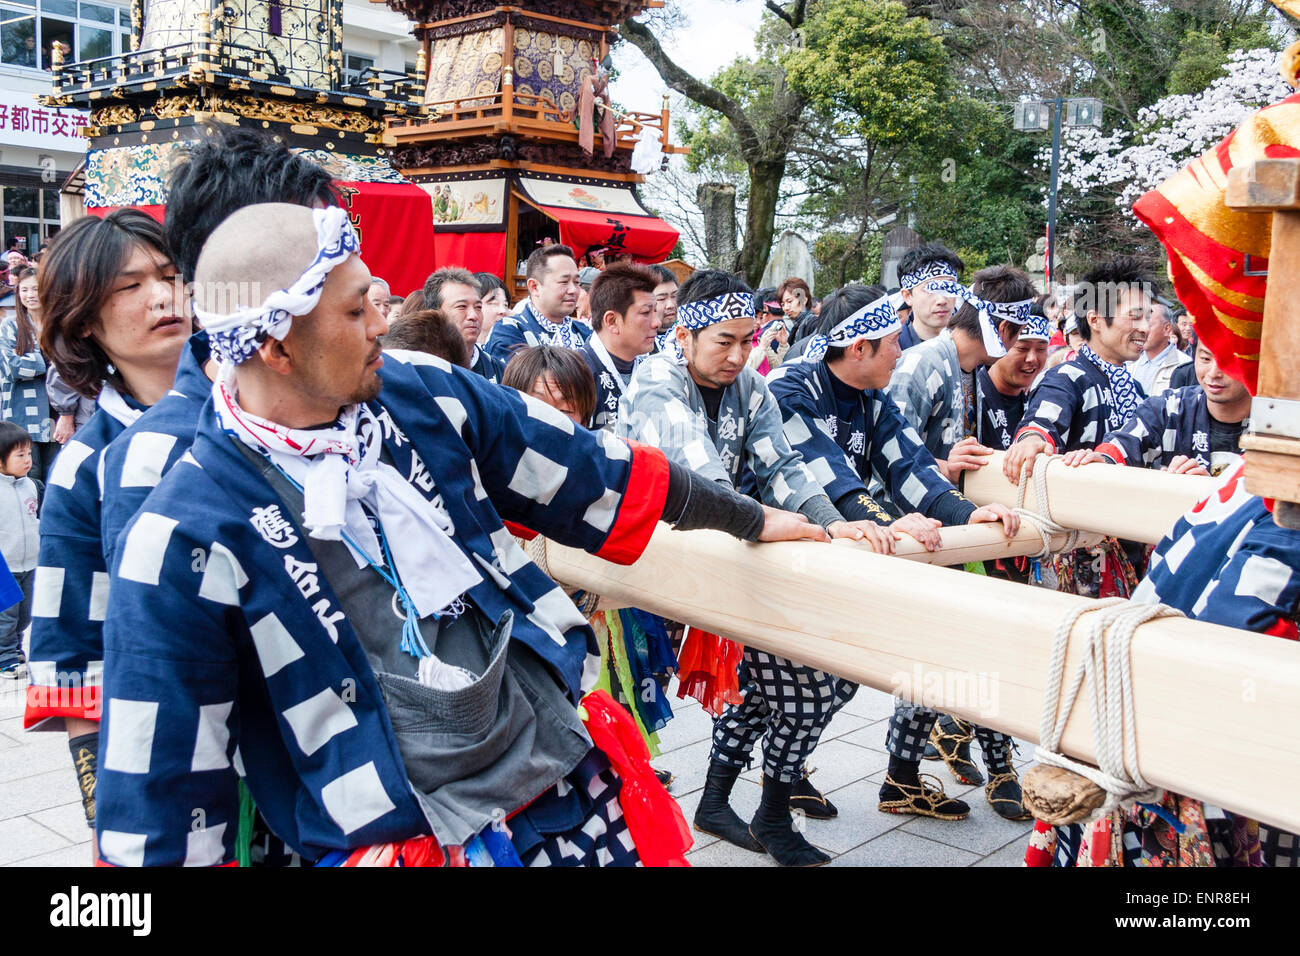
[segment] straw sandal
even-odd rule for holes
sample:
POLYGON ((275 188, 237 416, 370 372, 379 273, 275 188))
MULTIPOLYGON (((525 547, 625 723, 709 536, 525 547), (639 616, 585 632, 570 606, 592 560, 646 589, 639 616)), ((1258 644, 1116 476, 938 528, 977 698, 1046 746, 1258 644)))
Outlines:
POLYGON ((971 759, 970 743, 974 738, 974 728, 970 723, 951 717, 952 725, 957 729, 956 734, 943 730, 944 717, 942 715, 932 728, 930 740, 935 746, 948 769, 957 781, 965 785, 976 786, 984 783, 984 777, 971 759))
POLYGON ((917 785, 898 784, 888 773, 881 788, 878 809, 883 812, 926 816, 947 821, 961 821, 969 815, 970 807, 963 801, 947 796, 939 780, 928 774, 919 774, 917 785), (933 781, 935 786, 926 785, 926 780, 933 781), (894 797, 895 792, 902 796, 894 797))
POLYGON ((984 788, 986 799, 995 812, 1007 820, 1020 822, 1033 819, 1033 814, 1026 810, 1023 803, 1023 793, 1015 770, 993 774, 984 788))

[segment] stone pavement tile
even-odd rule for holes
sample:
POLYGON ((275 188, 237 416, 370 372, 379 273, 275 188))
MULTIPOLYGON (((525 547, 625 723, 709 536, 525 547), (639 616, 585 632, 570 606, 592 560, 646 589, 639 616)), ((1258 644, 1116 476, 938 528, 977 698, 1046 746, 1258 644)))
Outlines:
POLYGON ((671 771, 675 778, 669 792, 678 797, 700 789, 704 786, 712 743, 709 738, 682 747, 654 759, 653 763, 657 768, 671 771))
POLYGON ((904 831, 968 850, 981 856, 989 854, 1013 840, 1020 839, 1027 840, 1033 821, 1019 822, 1008 821, 996 814, 983 797, 982 787, 963 798, 971 805, 971 815, 963 821, 943 821, 932 818, 916 817, 903 827, 904 831))
POLYGON ((883 813, 877 809, 879 785, 864 779, 827 794, 840 812, 833 820, 807 820, 805 826, 804 835, 812 843, 832 855, 841 854, 877 837, 881 834, 904 824, 908 818, 898 815, 883 813))
POLYGON ((886 693, 862 685, 853 699, 843 707, 843 712, 867 718, 874 721, 889 717, 894 713, 893 697, 886 693))
POLYGON ((886 753, 886 743, 889 719, 885 718, 872 722, 857 730, 837 738, 843 741, 862 747, 886 753))
POLYGON ((9 749, 21 746, 20 741, 0 732, 0 751, 9 749))
MULTIPOLYGON (((866 750, 838 740, 822 740, 809 758, 808 765, 815 770, 812 780, 817 789, 825 793, 846 785, 885 768, 889 762, 887 756, 866 750)), ((754 766, 743 773, 743 778, 762 785, 761 744, 754 749, 754 766)))
POLYGON ((32 820, 25 817, 20 816, 12 819, 0 821, 0 863, 7 863, 65 847, 69 845, 69 841, 32 820))
POLYGON ((710 738, 712 732, 713 720, 712 716, 692 700, 690 707, 685 702, 674 700, 673 718, 658 732, 661 753, 667 754, 687 745, 710 738))
POLYGON ((27 733, 22 726, 22 712, 21 708, 14 716, 0 719, 0 732, 11 738, 22 741, 27 733))
POLYGON ((692 852, 687 855, 687 859, 693 867, 778 867, 771 856, 763 852, 753 852, 742 849, 727 842, 719 840, 701 850, 692 852))
POLYGON ((68 768, 56 770, 0 784, 0 821, 66 804, 79 799, 75 778, 68 768))
POLYGON ((968 866, 980 859, 976 854, 894 829, 832 860, 832 866, 886 866, 890 867, 921 866, 968 866))
POLYGON ((43 734, 29 735, 18 748, 0 749, 0 786, 7 782, 63 768, 67 770, 70 780, 73 776, 73 764, 68 748, 66 735, 43 734))
POLYGON ((10 867, 92 867, 92 853, 89 841, 62 848, 3 865, 10 867))
POLYGON ((29 814, 29 818, 37 822, 73 843, 88 841, 90 833, 81 800, 29 814))
POLYGON ((978 867, 1022 867, 1028 840, 1027 836, 1013 840, 1004 847, 989 855, 974 865, 978 867))
MULTIPOLYGON (((734 811, 745 821, 750 820, 757 809, 762 789, 757 785, 740 778, 733 789, 730 802, 734 811)), ((700 798, 703 792, 702 788, 677 799, 688 824, 691 824, 700 798)), ((691 834, 694 841, 694 849, 698 850, 719 841, 719 838, 696 830, 692 825, 691 834)))

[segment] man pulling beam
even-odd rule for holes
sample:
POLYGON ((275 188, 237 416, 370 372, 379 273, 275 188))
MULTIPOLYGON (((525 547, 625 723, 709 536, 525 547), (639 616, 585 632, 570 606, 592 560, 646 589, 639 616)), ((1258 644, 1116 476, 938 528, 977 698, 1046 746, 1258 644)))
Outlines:
POLYGON ((106 619, 105 744, 98 795, 102 855, 113 864, 230 864, 238 825, 237 777, 243 776, 270 828, 307 860, 425 838, 425 857, 456 856, 465 846, 502 864, 632 864, 646 848, 630 835, 618 781, 577 717, 593 635, 570 601, 519 549, 502 523, 507 518, 616 561, 634 561, 661 516, 683 527, 715 526, 752 540, 826 536, 797 515, 774 514, 669 464, 659 451, 585 433, 552 409, 427 355, 378 351, 386 324, 366 296, 371 280, 344 212, 267 203, 239 210, 206 243, 196 276, 203 318, 223 367, 189 453, 158 485, 120 540, 106 619), (214 289, 238 290, 224 306, 203 293, 214 289), (466 735, 454 746, 429 730, 466 735))

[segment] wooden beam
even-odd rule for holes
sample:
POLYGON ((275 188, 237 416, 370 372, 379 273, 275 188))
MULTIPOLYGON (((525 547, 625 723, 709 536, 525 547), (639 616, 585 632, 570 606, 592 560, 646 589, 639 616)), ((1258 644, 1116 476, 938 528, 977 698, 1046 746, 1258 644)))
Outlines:
MULTIPOLYGON (((1042 548, 1042 537, 1025 522, 1016 536, 1010 539, 1002 535, 999 524, 981 524, 940 528, 942 547, 934 552, 927 551, 919 542, 909 536, 897 541, 893 557, 918 563, 947 567, 961 566, 969 562, 1007 559, 1038 554, 1042 548)), ((1105 537, 1099 534, 1082 533, 1076 543, 1078 547, 1087 547, 1100 543, 1105 537)), ((1067 543, 1069 534, 1050 535, 1050 548, 1055 553, 1063 549, 1067 543)), ((837 539, 835 546, 871 551, 870 545, 837 539)), ((602 595, 600 609, 609 610, 628 605, 602 595)))
MULTIPOLYGON (((1070 609, 1098 603, 1082 597, 877 555, 866 549, 804 542, 751 545, 712 531, 679 532, 660 525, 641 559, 631 567, 616 566, 583 552, 547 543, 549 574, 562 585, 589 590, 888 692, 900 694, 1026 740, 1037 740, 1054 630, 1070 609)), ((1149 782, 1296 832, 1300 825, 1300 735, 1277 732, 1300 724, 1300 644, 1182 618, 1142 624, 1131 643, 1132 679, 1140 766, 1149 782)), ((1086 704, 1080 700, 1061 739, 1064 752, 1079 759, 1096 761, 1086 704)), ((1080 658, 1087 617, 1076 626, 1066 664, 1067 682, 1080 658)))
MULTIPOLYGON (((1048 504, 1052 519, 1063 526, 1151 544, 1158 543, 1179 517, 1211 492, 1215 482, 1212 478, 1173 474, 1152 469, 1097 463, 1071 469, 1058 458, 1047 461, 1048 504)), ((962 492, 978 505, 998 503, 1014 508, 1018 490, 1002 473, 1003 452, 994 452, 985 468, 962 473, 962 492)), ((1032 484, 1026 499, 1026 508, 1037 510, 1032 484)))
POLYGON ((516 300, 517 294, 518 232, 519 201, 514 188, 509 187, 507 193, 505 259, 502 274, 512 302, 516 300))

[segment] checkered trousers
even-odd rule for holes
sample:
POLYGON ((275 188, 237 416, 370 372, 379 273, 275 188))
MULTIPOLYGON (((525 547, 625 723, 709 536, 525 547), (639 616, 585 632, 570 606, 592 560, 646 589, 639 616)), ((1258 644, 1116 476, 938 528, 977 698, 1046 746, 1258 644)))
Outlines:
MULTIPOLYGON (((938 712, 896 697, 894 714, 891 719, 887 734, 887 750, 892 755, 906 761, 915 762, 921 761, 934 724, 942 715, 938 712)), ((974 732, 987 764, 991 762, 1009 762, 1010 737, 998 731, 975 725, 974 732)))
POLYGON ((834 714, 856 694, 857 685, 827 673, 803 666, 747 646, 740 667, 741 692, 744 698, 742 704, 729 706, 714 724, 712 759, 733 767, 748 768, 753 747, 765 733, 763 773, 782 782, 792 782, 801 776, 803 766, 817 744, 826 725, 834 714))

